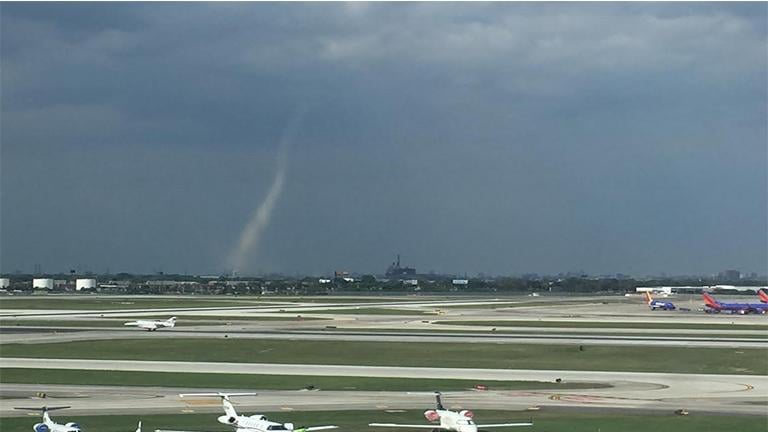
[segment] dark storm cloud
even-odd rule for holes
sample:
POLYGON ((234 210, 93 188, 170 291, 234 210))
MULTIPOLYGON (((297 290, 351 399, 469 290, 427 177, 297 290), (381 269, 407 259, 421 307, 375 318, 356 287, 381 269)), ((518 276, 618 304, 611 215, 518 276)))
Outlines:
POLYGON ((766 260, 766 4, 380 4, 241 4, 81 4, 2 4, 2 271, 27 270, 36 262, 53 271, 78 264, 96 270, 220 271, 248 216, 265 196, 275 170, 278 142, 298 108, 307 112, 288 160, 285 186, 250 271, 325 272, 338 268, 379 273, 398 250, 421 270, 500 273, 564 271, 706 273, 730 266, 763 273, 766 260))

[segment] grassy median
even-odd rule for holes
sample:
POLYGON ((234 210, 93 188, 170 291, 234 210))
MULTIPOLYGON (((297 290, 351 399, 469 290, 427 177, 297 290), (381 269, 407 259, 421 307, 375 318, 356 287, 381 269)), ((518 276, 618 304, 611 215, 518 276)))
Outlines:
POLYGON ((253 363, 315 364, 479 368, 662 372, 685 373, 768 374, 767 349, 700 348, 668 347, 490 343, 379 342, 248 339, 220 338, 156 338, 104 340, 35 344, 4 344, 0 346, 0 355, 5 357, 59 358, 66 359, 98 359, 190 361, 253 363))

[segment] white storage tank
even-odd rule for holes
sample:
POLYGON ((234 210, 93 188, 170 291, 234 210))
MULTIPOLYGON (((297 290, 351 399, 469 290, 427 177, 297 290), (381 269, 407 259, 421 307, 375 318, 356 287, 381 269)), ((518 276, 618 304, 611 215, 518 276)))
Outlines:
POLYGON ((10 287, 10 279, 8 278, 0 278, 0 289, 6 289, 10 287))
POLYGON ((47 289, 52 290, 54 287, 54 280, 49 278, 37 278, 33 279, 33 286, 32 284, 33 289, 47 289))
POLYGON ((79 291, 84 290, 95 289, 96 287, 96 279, 77 279, 76 282, 76 290, 79 291))

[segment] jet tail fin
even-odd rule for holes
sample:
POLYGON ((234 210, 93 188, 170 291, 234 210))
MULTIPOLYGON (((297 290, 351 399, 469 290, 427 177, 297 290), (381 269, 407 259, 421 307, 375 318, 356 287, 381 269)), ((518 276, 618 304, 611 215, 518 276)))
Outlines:
POLYGON ((649 291, 648 293, 647 290, 644 294, 647 304, 650 305, 653 301, 652 295, 651 295, 649 291))
POLYGON ((706 305, 711 307, 716 308, 720 306, 720 303, 713 297, 708 293, 707 292, 703 292, 702 296, 706 305))
POLYGON ((760 299, 760 301, 764 303, 768 303, 768 293, 765 291, 761 289, 762 290, 758 290, 758 295, 760 299))
POLYGON ((141 420, 140 422, 139 420, 137 428, 135 432, 142 432, 141 428, 142 424, 141 420))
POLYGON ((441 394, 439 391, 435 391, 436 405, 436 409, 441 410, 445 410, 441 400, 441 394))

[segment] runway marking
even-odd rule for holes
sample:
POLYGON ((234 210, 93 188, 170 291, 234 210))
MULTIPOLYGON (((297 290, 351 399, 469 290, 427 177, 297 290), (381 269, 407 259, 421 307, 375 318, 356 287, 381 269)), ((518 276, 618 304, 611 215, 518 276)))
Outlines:
POLYGON ((290 407, 281 407, 280 409, 284 411, 294 411, 294 408, 290 407))
POLYGON ((181 412, 186 413, 194 413, 195 411, 196 410, 188 409, 182 409, 181 412))

